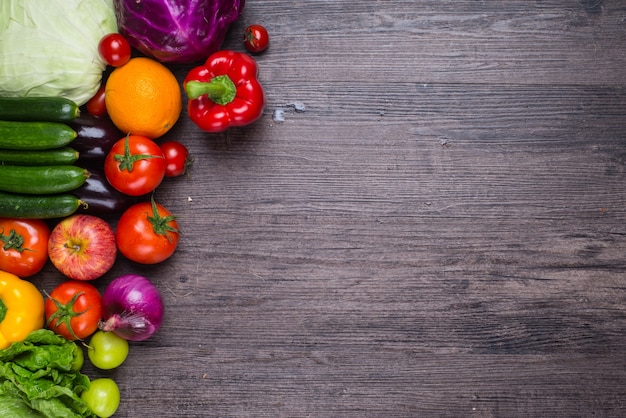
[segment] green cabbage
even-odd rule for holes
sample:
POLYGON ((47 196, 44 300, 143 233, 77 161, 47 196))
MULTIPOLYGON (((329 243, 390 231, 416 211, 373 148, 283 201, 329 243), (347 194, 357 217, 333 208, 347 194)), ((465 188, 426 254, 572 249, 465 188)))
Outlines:
POLYGON ((98 53, 98 43, 103 36, 109 33, 117 32, 117 23, 112 0, 0 0, 0 96, 13 97, 36 96, 61 96, 73 100, 79 105, 86 103, 96 92, 100 85, 106 65, 98 53))

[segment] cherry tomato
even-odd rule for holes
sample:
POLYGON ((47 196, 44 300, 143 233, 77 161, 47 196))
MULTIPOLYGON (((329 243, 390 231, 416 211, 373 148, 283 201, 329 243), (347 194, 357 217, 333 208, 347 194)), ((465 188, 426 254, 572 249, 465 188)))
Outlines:
POLYGON ((88 345, 88 357, 93 365, 100 369, 107 370, 115 368, 121 365, 127 357, 129 352, 129 344, 127 340, 119 336, 113 332, 97 331, 92 335, 88 345))
POLYGON ((116 67, 122 66, 128 62, 131 56, 131 47, 127 40, 120 33, 110 33, 102 38, 99 43, 98 48, 99 53, 102 59, 109 65, 116 67))
POLYGON ((105 86, 101 86, 96 93, 86 104, 86 109, 89 114, 100 117, 106 115, 105 90, 105 86))
POLYGON ((39 272, 44 266, 48 259, 48 240, 51 232, 49 227, 43 220, 35 219, 24 219, 0 218, 0 270, 12 273, 22 278, 31 276, 39 272))
POLYGON ((250 52, 257 53, 264 51, 269 45, 269 36, 268 32, 265 27, 258 24, 254 24, 249 26, 245 29, 243 39, 244 45, 250 52))
POLYGON ((133 261, 144 264, 156 264, 168 258, 174 253, 179 241, 179 229, 175 218, 169 210, 152 200, 151 202, 143 202, 133 205, 124 212, 118 221, 116 232, 116 241, 119 251, 127 258, 133 261))
POLYGON ((159 146, 151 139, 144 136, 130 134, 121 139, 114 144, 105 159, 104 166, 105 177, 114 188, 123 193, 132 196, 139 196, 153 191, 162 181, 165 175, 166 163, 164 156, 159 146))
POLYGON ((160 147, 164 155, 166 163, 165 177, 174 177, 182 175, 191 162, 188 158, 189 153, 187 148, 182 143, 174 141, 168 141, 161 144, 160 147))
POLYGON ((101 418, 107 418, 112 416, 118 409, 120 402, 120 393, 119 386, 110 378, 103 378, 95 378, 91 381, 88 389, 82 392, 81 397, 86 403, 92 413, 101 418))
POLYGON ((70 340, 86 339, 97 330, 99 322, 102 318, 103 314, 101 294, 95 286, 89 283, 82 281, 68 280, 58 285, 48 296, 45 303, 45 315, 48 328, 60 335, 70 340))

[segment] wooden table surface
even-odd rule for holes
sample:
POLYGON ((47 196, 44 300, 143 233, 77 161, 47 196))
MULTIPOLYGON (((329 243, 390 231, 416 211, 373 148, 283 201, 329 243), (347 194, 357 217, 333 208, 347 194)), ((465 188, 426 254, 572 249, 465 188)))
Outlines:
MULTIPOLYGON (((128 362, 110 373, 86 368, 91 376, 112 376, 123 392, 118 417, 573 417, 626 416, 626 2, 621 0, 476 1, 472 0, 312 0, 308 1, 248 0, 242 19, 233 26, 223 47, 243 51, 240 34, 249 23, 263 23, 271 33, 271 49, 256 57, 268 101, 262 118, 251 126, 214 135, 201 132, 185 114, 165 138, 184 141, 196 160, 186 176, 165 181, 154 196, 177 215, 184 235, 174 257, 156 266, 141 266, 120 258, 112 271, 94 283, 103 289, 115 276, 131 272, 150 277, 163 293, 167 313, 161 330, 146 342, 132 343, 128 362)), ((34 282, 48 291, 62 279, 50 264, 34 282)), ((180 81, 193 65, 171 66, 180 81)))

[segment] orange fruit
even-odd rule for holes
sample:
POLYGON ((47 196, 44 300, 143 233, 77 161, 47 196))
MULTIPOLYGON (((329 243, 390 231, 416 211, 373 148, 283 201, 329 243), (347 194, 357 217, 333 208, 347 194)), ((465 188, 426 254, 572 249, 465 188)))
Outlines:
POLYGON ((114 69, 108 77, 105 87, 105 100, 107 112, 114 124, 125 134, 141 135, 154 139, 163 135, 173 127, 180 115, 182 108, 182 102, 181 89, 177 80, 171 71, 158 61, 144 57, 131 58, 126 64, 114 69))

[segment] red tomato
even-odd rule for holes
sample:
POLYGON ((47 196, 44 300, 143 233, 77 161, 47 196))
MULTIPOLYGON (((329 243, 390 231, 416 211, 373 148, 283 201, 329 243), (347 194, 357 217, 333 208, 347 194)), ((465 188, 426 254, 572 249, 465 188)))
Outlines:
POLYGON ((160 147, 164 155, 166 163, 165 177, 174 177, 182 175, 191 162, 188 158, 188 150, 182 143, 174 141, 168 141, 161 144, 160 147))
POLYGON ((71 340, 84 339, 90 336, 97 330, 99 322, 103 318, 102 299, 101 294, 94 285, 83 281, 68 280, 58 285, 49 295, 45 303, 45 314, 47 327, 59 335, 71 340))
POLYGON ((0 218, 0 270, 12 273, 22 278, 31 276, 42 270, 48 259, 48 241, 50 234, 50 229, 46 223, 42 220, 36 219, 24 219, 0 218))
POLYGON ((118 33, 110 33, 102 38, 99 43, 98 48, 99 53, 102 59, 109 65, 116 67, 122 66, 128 62, 131 56, 131 48, 129 43, 123 36, 118 33))
POLYGON ((92 115, 100 117, 106 115, 105 90, 105 86, 101 86, 93 97, 87 102, 86 107, 87 112, 92 115))
POLYGON ((152 200, 151 202, 143 202, 133 205, 124 212, 118 221, 116 233, 116 241, 119 251, 127 258, 133 261, 144 264, 156 264, 170 257, 174 252, 178 244, 180 232, 175 218, 169 210, 152 200))
POLYGON ((256 53, 264 51, 269 45, 269 36, 268 32, 265 27, 258 24, 254 24, 247 27, 244 32, 244 38, 243 36, 244 46, 251 52, 256 53))
POLYGON ((123 193, 132 196, 140 196, 155 190, 162 181, 165 175, 166 163, 164 156, 159 146, 152 139, 139 135, 128 135, 115 143, 105 159, 104 166, 105 177, 114 188, 123 193))

